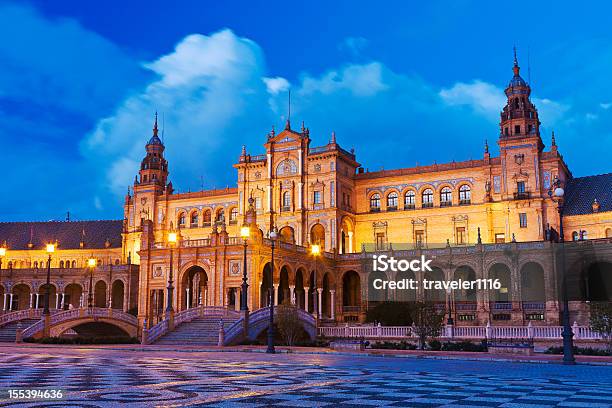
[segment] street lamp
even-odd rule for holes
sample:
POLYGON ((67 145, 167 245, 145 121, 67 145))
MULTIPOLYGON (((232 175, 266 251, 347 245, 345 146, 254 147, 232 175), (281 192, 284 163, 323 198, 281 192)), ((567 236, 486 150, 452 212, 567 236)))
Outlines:
POLYGON ((317 287, 317 257, 321 254, 321 249, 320 245, 316 244, 312 244, 310 250, 310 251, 314 258, 314 284, 313 293, 314 297, 313 302, 313 313, 317 315, 320 320, 321 316, 319 312, 320 308, 317 287))
POLYGON ((240 235, 243 239, 244 243, 243 260, 243 275, 241 288, 240 305, 240 311, 248 311, 247 298, 247 291, 248 287, 247 278, 247 241, 249 237, 250 233, 250 226, 245 225, 240 228, 240 235))
POLYGON ((178 237, 176 232, 169 232, 167 238, 168 244, 170 251, 170 264, 168 281, 167 292, 167 303, 166 312, 169 318, 174 311, 173 306, 173 253, 174 246, 177 242, 178 237))
POLYGON ((93 272, 95 267, 97 263, 97 260, 92 257, 87 260, 87 267, 89 268, 90 272, 89 290, 88 295, 88 307, 91 308, 93 307, 93 272))
POLYGON ((570 324, 569 305, 567 289, 567 274, 565 268, 565 256, 563 222, 563 210, 564 190, 561 186, 561 182, 556 176, 553 182, 554 190, 549 192, 549 195, 554 195, 557 202, 557 208, 559 216, 559 237, 561 265, 560 268, 563 274, 562 281, 563 311, 562 316, 563 332, 562 330, 563 344, 563 364, 575 364, 575 359, 573 349, 573 338, 574 334, 570 324))
POLYGON ((46 246, 46 252, 48 253, 47 272, 46 283, 45 304, 43 312, 43 315, 49 316, 50 314, 49 306, 50 302, 50 272, 51 266, 52 254, 55 250, 55 244, 49 242, 46 246))
POLYGON ((269 236, 271 243, 271 265, 269 289, 269 303, 270 301, 269 310, 269 324, 268 329, 267 348, 266 353, 275 353, 274 340, 274 288, 273 284, 274 268, 274 258, 275 240, 277 239, 278 235, 275 227, 272 227, 270 231, 269 236))

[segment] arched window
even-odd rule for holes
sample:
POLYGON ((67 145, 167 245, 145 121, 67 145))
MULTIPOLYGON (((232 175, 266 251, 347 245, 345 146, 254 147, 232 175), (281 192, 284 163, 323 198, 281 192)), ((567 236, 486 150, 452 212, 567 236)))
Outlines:
POLYGON ((64 268, 64 261, 62 260, 60 260, 59 264, 59 268, 64 268))
POLYGON ((428 208, 433 207, 433 190, 429 188, 428 188, 423 191, 422 196, 422 207, 424 208, 428 208))
POLYGON ((72 268, 76 268, 76 260, 73 260, 72 263, 72 268))
POLYGON ((411 190, 407 192, 406 193, 404 197, 404 208, 407 209, 414 209, 415 207, 415 192, 411 190))
POLYGON ((398 203, 398 195, 396 192, 392 192, 388 194, 387 199, 387 210, 392 211, 396 209, 397 209, 398 203))
POLYGON ((278 164, 276 172, 277 176, 287 176, 292 175, 297 173, 297 166, 295 162, 290 159, 286 159, 284 160, 278 164))
POLYGON ((215 221, 215 222, 220 223, 225 221, 224 209, 219 209, 216 214, 215 221))
POLYGON ((578 241, 579 237, 579 235, 577 231, 573 231, 572 234, 572 241, 578 241))
POLYGON ((370 211, 380 211, 380 194, 376 193, 370 197, 370 211))
POLYGON ((452 191, 450 187, 443 187, 440 193, 440 205, 441 207, 452 206, 452 191))
POLYGON ((612 228, 607 228, 605 231, 605 237, 608 238, 612 238, 612 228))
POLYGON ((289 191, 285 191, 282 196, 282 211, 290 211, 291 201, 291 196, 289 191))
POLYGON ((198 213, 195 211, 191 214, 190 219, 190 227, 197 227, 198 225, 198 213))
POLYGON ((178 219, 178 225, 182 227, 184 227, 186 222, 186 218, 185 213, 180 213, 178 219))
POLYGON ((203 211, 203 226, 210 226, 211 224, 211 211, 207 209, 203 211))
POLYGON ((460 187, 459 192, 459 204, 462 205, 466 205, 471 203, 471 190, 469 185, 463 185, 460 187))
POLYGON ((238 208, 235 207, 231 209, 230 214, 230 219, 229 221, 230 225, 237 224, 238 216, 238 208))
POLYGON ((36 268, 37 270, 38 266, 38 261, 34 261, 34 268, 36 268))
POLYGON ((580 233, 580 240, 588 240, 588 232, 585 230, 581 230, 580 233))

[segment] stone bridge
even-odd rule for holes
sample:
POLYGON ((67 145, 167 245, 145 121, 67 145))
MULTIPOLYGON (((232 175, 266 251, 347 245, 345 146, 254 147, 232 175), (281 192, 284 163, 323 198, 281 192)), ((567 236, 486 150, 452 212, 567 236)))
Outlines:
MULTIPOLYGON (((231 326, 228 329, 225 334, 224 345, 229 345, 236 344, 245 339, 254 340, 269 326, 269 307, 265 307, 257 310, 249 315, 247 332, 245 337, 244 330, 245 323, 243 316, 231 326)), ((301 309, 297 309, 298 317, 303 329, 307 333, 311 340, 315 339, 317 335, 316 319, 309 313, 301 309)), ((273 309, 276 317, 278 308, 273 309)))
MULTIPOLYGON (((69 310, 56 313, 49 316, 49 337, 56 337, 68 330, 85 323, 106 323, 118 327, 131 337, 136 337, 138 333, 138 321, 136 317, 116 309, 91 307, 93 308, 82 308, 69 310)), ((43 316, 39 321, 23 330, 22 338, 32 337, 37 338, 42 337, 45 324, 45 317, 43 316)))

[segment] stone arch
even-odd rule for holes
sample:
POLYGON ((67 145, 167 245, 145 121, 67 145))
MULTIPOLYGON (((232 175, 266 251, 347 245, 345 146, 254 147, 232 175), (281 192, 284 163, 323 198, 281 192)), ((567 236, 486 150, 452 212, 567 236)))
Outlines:
MULTIPOLYGON (((383 281, 389 280, 385 272, 381 271, 373 271, 368 274, 368 302, 376 303, 385 301, 389 299, 388 294, 388 288, 378 289, 375 288, 375 281, 379 279, 383 281)), ((376 286, 378 287, 381 285, 377 282, 376 286)))
POLYGON ((333 305, 331 299, 331 290, 335 290, 335 284, 333 276, 330 272, 325 272, 322 279, 322 315, 326 317, 331 318, 333 305))
MULTIPOLYGON (((454 298, 455 302, 468 303, 473 303, 477 301, 477 289, 461 289, 453 291, 454 298)), ((453 276, 454 280, 471 281, 476 280, 476 273, 473 268, 467 265, 460 265, 455 271, 453 276)))
POLYGON ((287 226, 282 227, 279 232, 279 240, 282 242, 293 244, 295 243, 295 232, 293 227, 287 225, 287 226))
MULTIPOLYGON (((431 288, 433 289, 424 290, 424 300, 428 302, 435 302, 437 303, 444 302, 446 298, 446 292, 442 289, 435 289, 431 288)), ((444 274, 443 270, 439 267, 433 266, 431 271, 424 271, 424 279, 432 281, 444 281, 444 274)))
MULTIPOLYGON (((29 308, 30 300, 30 296, 31 290, 30 286, 24 283, 18 283, 11 288, 11 292, 13 295, 12 303, 10 305, 10 310, 23 310, 29 308)), ((41 307, 44 304, 40 303, 41 307)))
POLYGON ((209 279, 206 270, 201 266, 197 264, 194 264, 189 266, 182 272, 179 286, 180 294, 178 300, 180 310, 184 310, 187 308, 195 307, 201 304, 206 305, 208 300, 208 281, 209 279))
POLYGON ((306 293, 305 284, 306 269, 304 267, 300 267, 296 270, 295 279, 295 293, 296 303, 297 307, 301 309, 305 309, 305 297, 306 293))
POLYGON ((83 293, 83 289, 81 285, 77 283, 71 283, 66 286, 64 290, 65 296, 65 303, 66 307, 70 308, 70 304, 75 309, 81 306, 82 297, 83 293))
POLYGON ((367 202, 369 206, 370 211, 378 211, 382 208, 383 195, 380 191, 376 190, 375 191, 371 191, 367 196, 367 202))
POLYGON ((325 227, 320 223, 315 223, 310 229, 310 243, 320 245, 323 251, 325 248, 325 227))
MULTIPOLYGON (((395 297, 396 301, 405 302, 412 302, 416 301, 417 297, 417 290, 413 289, 411 290, 407 282, 405 289, 396 289, 396 295, 395 297)), ((401 270, 397 272, 395 279, 398 283, 403 280, 409 281, 408 280, 412 279, 413 281, 416 280, 415 273, 410 270, 401 270)))
POLYGON ((272 295, 270 289, 273 277, 273 273, 271 263, 267 262, 264 266, 262 270, 262 274, 260 296, 260 306, 261 308, 269 306, 270 302, 270 298, 272 295))
POLYGON ((98 280, 94 285, 94 307, 104 308, 108 306, 106 298, 107 292, 107 283, 103 280, 98 280))
POLYGON ((215 210, 215 223, 216 223, 220 224, 225 222, 225 209, 224 207, 220 207, 215 210))
POLYGON ((183 228, 186 226, 187 222, 187 213, 183 210, 182 210, 178 212, 176 222, 177 227, 182 228, 183 228))
POLYGON ((543 267, 537 262, 530 261, 524 264, 520 270, 521 284, 521 298, 522 302, 545 302, 545 275, 543 267))
POLYGON ((116 279, 111 286, 111 308, 116 309, 123 310, 124 306, 125 286, 124 282, 120 279, 116 279))
POLYGON ((383 199, 384 207, 385 205, 385 210, 389 210, 391 208, 395 208, 396 210, 399 206, 400 194, 398 189, 394 188, 391 188, 385 192, 383 199), (393 205, 393 202, 389 202, 391 201, 395 201, 395 205, 393 205))
POLYGON ((612 228, 606 228, 605 231, 605 237, 608 238, 612 238, 612 228))
POLYGON ((354 222, 351 218, 347 216, 343 216, 340 223, 341 227, 340 232, 340 253, 350 253, 354 252, 354 230, 354 222))
POLYGON ((212 210, 209 208, 204 208, 202 211, 202 226, 206 227, 207 226, 211 226, 212 222, 212 210))
POLYGON ((283 265, 280 270, 279 282, 278 291, 278 304, 282 304, 286 301, 290 301, 290 293, 289 286, 291 271, 288 265, 283 265))
POLYGON ((596 261, 585 265, 581 272, 581 298, 588 301, 599 302, 608 302, 612 301, 612 262, 602 261, 596 261))
POLYGON ((200 216, 198 209, 194 209, 189 212, 189 227, 193 227, 194 228, 199 226, 200 216))
MULTIPOLYGON (((58 292, 58 288, 55 283, 51 282, 49 286, 49 309, 55 309, 57 305, 58 295, 57 297, 58 292)), ((44 283, 39 286, 38 294, 39 292, 39 308, 45 308, 46 294, 47 294, 46 289, 47 285, 44 283)), ((34 308, 35 298, 34 300, 35 294, 32 301, 34 308)))
POLYGON ((351 308, 351 307, 359 309, 361 305, 361 279, 358 273, 354 270, 350 270, 343 273, 342 278, 342 302, 343 308, 351 308))
POLYGON ((498 290, 494 289, 491 289, 489 295, 491 301, 496 302, 510 302, 512 299, 512 276, 510 268, 506 264, 497 262, 490 266, 488 274, 489 279, 499 279, 502 288, 498 290))

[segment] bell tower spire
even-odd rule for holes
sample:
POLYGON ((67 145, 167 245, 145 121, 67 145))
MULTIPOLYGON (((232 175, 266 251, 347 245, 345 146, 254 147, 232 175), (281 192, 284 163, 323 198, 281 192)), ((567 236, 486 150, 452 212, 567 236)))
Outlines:
POLYGON ((537 109, 530 99, 531 89, 529 84, 520 76, 520 67, 515 46, 513 52, 514 56, 513 65, 513 76, 505 90, 507 98, 507 102, 501 113, 500 128, 500 140, 507 139, 523 139, 536 138, 541 150, 544 147, 541 141, 539 129, 540 123, 537 109))
POLYGON ((156 111, 152 132, 152 136, 147 143, 145 147, 146 155, 141 162, 138 181, 138 185, 152 185, 162 191, 166 184, 168 176, 168 165, 164 155, 165 146, 158 136, 158 115, 156 111))

